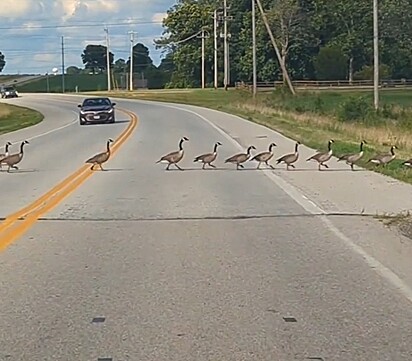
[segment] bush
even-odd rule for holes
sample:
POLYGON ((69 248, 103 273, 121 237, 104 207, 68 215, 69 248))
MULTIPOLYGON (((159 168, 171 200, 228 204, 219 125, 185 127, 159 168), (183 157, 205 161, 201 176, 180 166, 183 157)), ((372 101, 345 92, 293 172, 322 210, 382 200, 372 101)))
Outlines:
POLYGON ((335 47, 322 47, 319 52, 315 59, 314 65, 316 73, 316 78, 319 80, 339 80, 346 79, 347 69, 347 59, 343 52, 339 48, 335 47))
POLYGON ((370 101, 365 97, 360 97, 352 96, 343 102, 338 109, 337 116, 340 121, 352 121, 365 120, 374 114, 374 110, 370 101))

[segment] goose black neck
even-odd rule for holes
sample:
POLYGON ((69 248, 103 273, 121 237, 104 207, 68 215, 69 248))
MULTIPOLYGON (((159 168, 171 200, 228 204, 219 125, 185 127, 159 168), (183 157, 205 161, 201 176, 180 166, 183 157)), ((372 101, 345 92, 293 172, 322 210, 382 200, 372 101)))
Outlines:
POLYGON ((300 144, 296 143, 295 146, 295 153, 299 152, 298 151, 298 145, 300 144))
POLYGON ((214 153, 218 152, 217 151, 218 144, 216 143, 214 146, 214 153))
POLYGON ((184 139, 181 139, 179 143, 179 149, 182 150, 183 150, 183 145, 184 139))
POLYGON ((249 148, 248 146, 247 153, 248 154, 250 154, 252 147, 251 145, 249 148))
POLYGON ((329 141, 328 145, 328 149, 330 152, 331 148, 331 144, 333 143, 329 141))
POLYGON ((7 153, 9 148, 9 144, 7 142, 5 149, 6 154, 7 153))
POLYGON ((269 148, 269 152, 271 152, 274 146, 273 142, 272 144, 270 144, 269 148))
POLYGON ((394 155, 395 155, 394 149, 396 148, 393 146, 391 148, 391 154, 394 155))
POLYGON ((27 143, 23 142, 22 142, 20 146, 20 153, 23 153, 23 149, 25 144, 27 143))
POLYGON ((107 141, 107 152, 110 152, 110 141, 107 141))
POLYGON ((362 142, 361 141, 360 148, 361 153, 363 151, 363 147, 364 143, 362 142))

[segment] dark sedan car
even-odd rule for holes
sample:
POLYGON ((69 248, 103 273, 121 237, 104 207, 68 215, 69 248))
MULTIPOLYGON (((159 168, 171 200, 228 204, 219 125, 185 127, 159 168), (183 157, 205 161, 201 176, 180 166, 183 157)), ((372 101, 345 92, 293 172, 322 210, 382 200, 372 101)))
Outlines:
POLYGON ((80 124, 83 125, 90 123, 115 123, 115 111, 114 107, 117 103, 112 103, 109 98, 103 97, 101 98, 90 98, 84 99, 83 103, 78 105, 79 109, 80 107, 79 118, 80 124))
POLYGON ((13 87, 9 86, 6 86, 1 88, 1 98, 13 98, 18 97, 18 93, 13 87))

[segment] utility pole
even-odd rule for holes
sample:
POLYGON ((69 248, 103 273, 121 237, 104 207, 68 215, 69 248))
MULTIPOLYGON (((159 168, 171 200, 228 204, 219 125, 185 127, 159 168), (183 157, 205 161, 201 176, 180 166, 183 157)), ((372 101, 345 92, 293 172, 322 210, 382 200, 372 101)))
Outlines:
POLYGON ((225 90, 227 90, 229 83, 229 50, 228 37, 232 36, 228 33, 227 24, 228 26, 228 20, 232 20, 232 17, 228 17, 227 12, 228 8, 229 10, 231 8, 227 6, 227 0, 224 0, 223 18, 224 22, 224 31, 223 35, 224 41, 224 86, 225 90))
POLYGON ((132 91, 133 91, 133 57, 134 37, 135 32, 133 31, 129 31, 130 37, 130 71, 129 82, 130 80, 129 86, 129 90, 132 91))
POLYGON ((253 95, 254 99, 256 97, 257 89, 257 75, 256 54, 256 17, 255 0, 252 0, 252 44, 253 72, 253 95))
POLYGON ((110 59, 109 40, 109 32, 108 28, 104 28, 104 30, 106 33, 106 49, 107 67, 107 91, 111 92, 111 78, 110 63, 110 59))
POLYGON ((379 47, 378 40, 379 42, 378 33, 378 0, 373 0, 373 34, 374 56, 374 105, 376 111, 379 107, 379 47))
POLYGON ((61 39, 61 43, 62 61, 62 93, 66 92, 65 91, 65 58, 64 41, 64 36, 62 36, 61 39))
POLYGON ((205 39, 209 38, 209 35, 202 27, 201 34, 198 38, 200 37, 202 41, 201 50, 201 79, 202 89, 206 88, 205 87, 205 39), (205 34, 207 33, 208 35, 205 34))
POLYGON ((289 76, 285 65, 280 54, 279 48, 277 46, 276 41, 272 32, 268 21, 264 11, 261 3, 260 0, 256 0, 258 6, 262 16, 265 26, 270 37, 271 41, 276 53, 284 78, 286 81, 292 94, 295 95, 296 93, 295 91, 292 83, 289 76))
POLYGON ((217 19, 217 10, 218 9, 214 10, 214 88, 217 89, 218 87, 218 48, 217 29, 218 24, 217 19))

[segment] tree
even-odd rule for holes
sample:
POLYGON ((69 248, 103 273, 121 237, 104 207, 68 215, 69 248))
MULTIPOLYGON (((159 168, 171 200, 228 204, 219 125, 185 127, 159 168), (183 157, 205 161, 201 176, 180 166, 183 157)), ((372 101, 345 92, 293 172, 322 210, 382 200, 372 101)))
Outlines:
POLYGON ((121 59, 117 59, 114 64, 113 71, 115 73, 124 73, 127 71, 127 67, 126 62, 124 59, 120 58, 121 59))
POLYGON ((342 80, 346 74, 347 60, 345 55, 342 50, 337 47, 325 47, 320 49, 320 51, 315 60, 315 66, 317 79, 322 80, 342 80))
POLYGON ((322 34, 323 46, 327 45, 336 46, 342 50, 348 60, 348 76, 345 73, 344 79, 348 77, 349 81, 353 81, 353 72, 363 67, 372 52, 372 2, 369 0, 337 0, 333 1, 327 0, 315 0, 316 6, 316 13, 313 19, 317 23, 319 32, 322 34))
MULTIPOLYGON (((197 2, 181 0, 168 11, 168 16, 164 19, 163 24, 166 29, 160 39, 155 41, 157 48, 162 48, 167 51, 173 52, 173 60, 176 68, 171 80, 172 84, 178 87, 191 87, 200 85, 200 78, 201 68, 200 64, 201 52, 201 40, 197 36, 203 27, 211 33, 211 12, 213 12, 213 5, 205 1, 200 0, 197 2)), ((211 64, 213 57, 213 38, 206 39, 206 64, 211 64)), ((210 69, 206 74, 210 77, 210 69)))
POLYGON ((6 64, 5 57, 1 51, 0 54, 0 71, 1 73, 4 68, 6 64))
POLYGON ((300 46, 308 47, 314 42, 312 37, 310 35, 309 26, 304 12, 303 12, 298 0, 277 0, 272 6, 267 15, 269 22, 277 43, 280 47, 281 62, 282 62, 286 69, 288 57, 291 51, 300 46))
MULTIPOLYGON (((145 45, 141 43, 138 43, 133 46, 133 72, 141 73, 153 65, 153 62, 150 56, 149 51, 149 50, 145 45)), ((127 66, 129 70, 130 68, 130 56, 127 62, 127 66)))
MULTIPOLYGON (((106 46, 100 45, 89 44, 83 51, 81 57, 86 69, 91 70, 95 74, 96 72, 101 73, 107 70, 107 55, 106 57, 107 48, 106 46)), ((110 51, 109 55, 110 65, 114 64, 113 63, 114 55, 110 51)))
POLYGON ((79 74, 81 73, 81 69, 75 66, 68 66, 66 70, 66 74, 70 74, 68 75, 75 74, 79 74))

